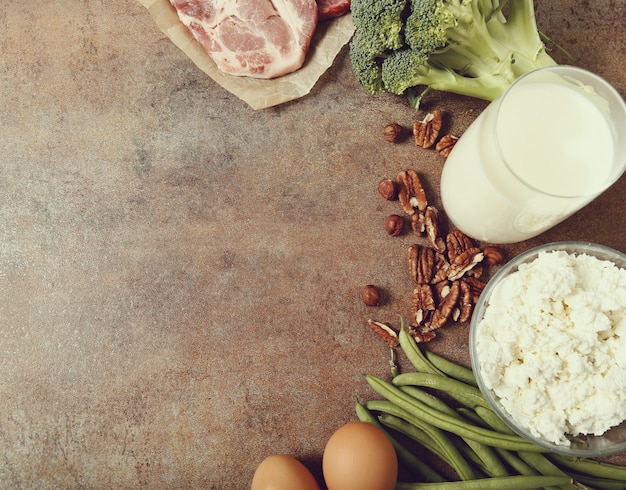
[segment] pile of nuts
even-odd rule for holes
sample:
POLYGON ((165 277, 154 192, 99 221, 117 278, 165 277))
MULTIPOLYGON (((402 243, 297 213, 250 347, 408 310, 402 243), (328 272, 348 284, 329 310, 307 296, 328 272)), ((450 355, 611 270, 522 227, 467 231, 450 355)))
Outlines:
MULTIPOLYGON (((409 274, 415 285, 411 298, 410 320, 406 330, 418 342, 428 342, 434 339, 438 329, 451 322, 463 323, 469 321, 476 303, 486 284, 482 278, 485 271, 485 266, 501 264, 504 259, 503 251, 499 247, 488 245, 480 247, 469 237, 457 229, 444 233, 440 212, 429 203, 419 175, 414 169, 401 170, 395 179, 383 178, 378 185, 378 192, 387 201, 399 200, 401 213, 388 215, 384 225, 388 234, 395 237, 403 235, 407 221, 414 236, 425 238, 426 243, 414 243, 409 247, 407 257, 409 274)), ((420 122, 414 123, 414 136, 418 145, 427 148, 435 146, 441 126, 441 112, 437 109, 420 122)), ((398 340, 389 326, 380 322, 369 320, 369 325, 379 336, 393 347, 398 340)), ((457 138, 447 135, 440 139, 439 144, 447 139, 446 148, 450 151, 457 138)), ((391 130, 389 124, 384 131, 385 138, 391 130)))
MULTIPOLYGON (((428 113, 421 121, 414 121, 412 129, 413 135, 415 142, 419 147, 427 149, 433 148, 444 157, 448 156, 459 138, 451 134, 447 134, 438 139, 443 125, 443 116, 440 109, 435 109, 432 113, 428 113)), ((386 125, 383 129, 383 135, 386 141, 393 143, 401 142, 404 139, 405 131, 403 127, 397 123, 393 123, 386 125)))

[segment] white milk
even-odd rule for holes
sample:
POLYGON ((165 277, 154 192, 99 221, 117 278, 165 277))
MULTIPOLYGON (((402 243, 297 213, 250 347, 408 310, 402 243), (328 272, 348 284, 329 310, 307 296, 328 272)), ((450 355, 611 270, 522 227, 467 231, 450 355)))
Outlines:
POLYGON ((597 99, 587 97, 583 89, 560 84, 529 82, 506 94, 500 107, 496 101, 483 112, 458 141, 445 163, 441 180, 441 192, 444 209, 453 223, 468 235, 480 240, 498 243, 518 242, 539 234, 564 219, 589 202, 605 189, 614 172, 615 144, 610 124, 605 114, 606 106, 596 105, 597 99))

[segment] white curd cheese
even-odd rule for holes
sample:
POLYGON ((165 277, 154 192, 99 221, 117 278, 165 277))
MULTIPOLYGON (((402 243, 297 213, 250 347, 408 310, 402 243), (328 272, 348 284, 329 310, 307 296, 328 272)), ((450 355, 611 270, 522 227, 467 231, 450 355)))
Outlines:
POLYGON ((564 445, 569 444, 565 434, 601 434, 626 419, 626 270, 618 268, 614 263, 583 254, 575 255, 562 251, 542 252, 531 262, 523 264, 494 288, 484 315, 476 330, 476 351, 484 384, 496 394, 504 408, 520 426, 536 437, 564 445))

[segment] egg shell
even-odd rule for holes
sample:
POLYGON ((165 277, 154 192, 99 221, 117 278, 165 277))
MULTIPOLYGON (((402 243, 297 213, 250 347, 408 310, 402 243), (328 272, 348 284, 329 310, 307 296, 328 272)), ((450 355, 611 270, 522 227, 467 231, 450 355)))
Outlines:
POLYGON ((394 490, 398 475, 398 462, 395 450, 388 437, 383 431, 371 424, 363 422, 351 422, 338 429, 327 442, 323 456, 322 464, 324 479, 329 490, 394 490))
POLYGON ((253 477, 251 486, 251 490, 321 490, 312 473, 301 462, 294 458, 286 455, 271 455, 262 461, 257 468, 253 477))

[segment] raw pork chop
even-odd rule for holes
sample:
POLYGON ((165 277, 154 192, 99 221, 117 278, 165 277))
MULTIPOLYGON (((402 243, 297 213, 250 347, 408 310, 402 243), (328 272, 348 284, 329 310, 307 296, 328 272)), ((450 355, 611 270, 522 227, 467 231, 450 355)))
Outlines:
POLYGON ((345 14, 349 11, 351 4, 351 0, 317 0, 318 7, 319 13, 319 19, 326 19, 338 17, 345 14))
POLYGON ((170 0, 183 24, 192 32, 194 36, 211 57, 221 71, 233 75, 269 79, 295 71, 302 66, 317 25, 318 13, 316 0, 170 0))

